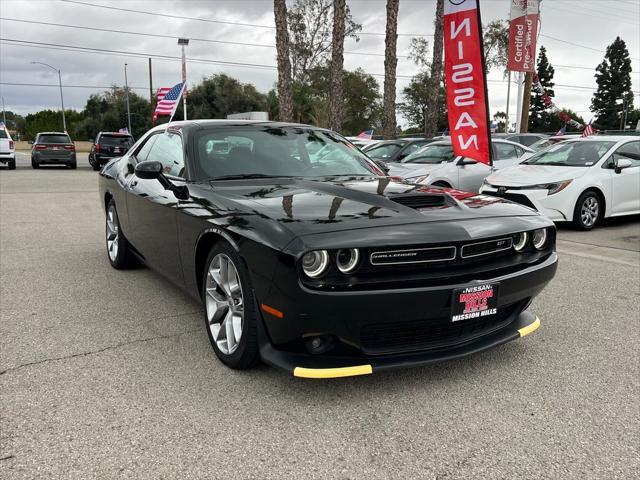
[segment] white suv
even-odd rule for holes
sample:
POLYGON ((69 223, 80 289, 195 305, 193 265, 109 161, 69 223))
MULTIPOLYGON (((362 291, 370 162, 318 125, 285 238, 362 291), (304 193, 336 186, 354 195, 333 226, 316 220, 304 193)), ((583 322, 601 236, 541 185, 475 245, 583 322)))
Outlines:
POLYGON ((6 128, 0 128, 0 163, 6 163, 9 169, 13 171, 16 167, 15 152, 15 144, 6 128))

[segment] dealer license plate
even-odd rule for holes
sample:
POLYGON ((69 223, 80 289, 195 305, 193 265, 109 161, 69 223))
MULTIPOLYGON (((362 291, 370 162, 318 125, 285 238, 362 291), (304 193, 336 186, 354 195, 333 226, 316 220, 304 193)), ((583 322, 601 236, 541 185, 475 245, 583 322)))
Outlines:
POLYGON ((451 318, 452 322, 484 318, 494 316, 497 312, 499 287, 499 283, 486 283, 453 290, 451 318))

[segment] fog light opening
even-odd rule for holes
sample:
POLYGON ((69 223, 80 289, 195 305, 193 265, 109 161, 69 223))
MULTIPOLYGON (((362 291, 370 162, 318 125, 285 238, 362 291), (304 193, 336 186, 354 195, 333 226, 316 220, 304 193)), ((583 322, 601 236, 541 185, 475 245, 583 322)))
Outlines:
POLYGON ((317 335, 319 336, 308 337, 305 341, 305 345, 307 349, 310 353, 315 355, 324 353, 330 350, 334 347, 335 343, 333 336, 329 335, 317 335))

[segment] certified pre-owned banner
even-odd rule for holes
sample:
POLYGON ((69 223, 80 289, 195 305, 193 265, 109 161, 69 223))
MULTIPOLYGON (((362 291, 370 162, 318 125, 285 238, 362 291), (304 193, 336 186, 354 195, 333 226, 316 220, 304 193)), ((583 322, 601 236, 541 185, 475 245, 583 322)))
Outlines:
POLYGON ((445 74, 449 127, 455 154, 491 165, 491 155, 487 97, 482 36, 480 26, 480 13, 478 0, 445 0, 444 11, 444 30, 445 74))
POLYGON ((535 58, 539 13, 539 0, 511 0, 509 36, 509 46, 508 69, 512 71, 529 72, 535 72, 535 58))

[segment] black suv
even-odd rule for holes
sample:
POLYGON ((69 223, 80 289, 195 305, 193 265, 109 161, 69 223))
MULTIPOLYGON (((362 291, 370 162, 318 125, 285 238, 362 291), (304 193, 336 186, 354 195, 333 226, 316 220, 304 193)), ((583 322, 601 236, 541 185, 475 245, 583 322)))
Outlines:
POLYGON ((115 157, 119 157, 125 154, 134 143, 133 137, 129 134, 125 133, 103 132, 99 132, 93 144, 88 158, 93 170, 98 170, 110 160, 115 157))
POLYGON ((42 132, 37 134, 34 142, 28 142, 32 143, 31 158, 32 168, 37 169, 40 165, 47 164, 63 164, 72 169, 77 167, 75 146, 67 133, 53 132, 42 132))

